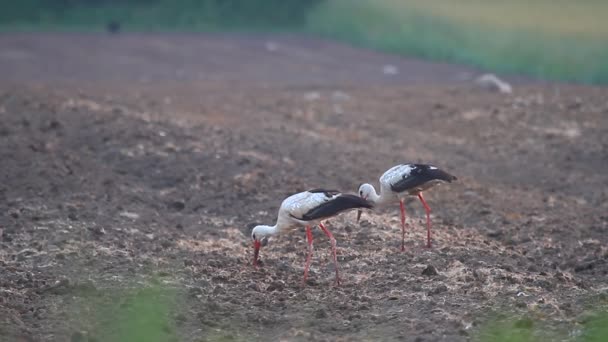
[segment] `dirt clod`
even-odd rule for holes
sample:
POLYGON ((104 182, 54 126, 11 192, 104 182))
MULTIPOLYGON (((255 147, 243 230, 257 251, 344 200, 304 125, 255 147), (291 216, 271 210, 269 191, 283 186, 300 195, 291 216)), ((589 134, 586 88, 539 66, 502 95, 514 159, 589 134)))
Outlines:
POLYGON ((276 281, 272 283, 267 287, 266 291, 270 292, 275 291, 281 291, 284 289, 285 285, 284 283, 277 281, 276 281))
POLYGON ((326 310, 321 308, 321 309, 316 310, 314 314, 315 318, 322 319, 327 318, 328 316, 328 314, 326 310))
POLYGON ((448 287, 445 285, 440 285, 430 290, 428 294, 431 295, 435 295, 448 291, 448 287))
POLYGON ((167 204, 167 206, 170 210, 177 211, 182 211, 186 206, 184 202, 182 201, 172 201, 167 204))
POLYGON ((421 274, 425 276, 435 276, 439 274, 436 268, 432 265, 427 265, 427 267, 423 270, 421 274))

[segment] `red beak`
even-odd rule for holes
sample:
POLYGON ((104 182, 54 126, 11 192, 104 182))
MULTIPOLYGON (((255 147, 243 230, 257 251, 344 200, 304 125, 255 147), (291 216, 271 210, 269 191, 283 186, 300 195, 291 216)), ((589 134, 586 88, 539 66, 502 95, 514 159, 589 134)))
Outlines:
POLYGON ((260 241, 256 240, 254 240, 254 254, 253 265, 256 266, 258 265, 258 260, 259 252, 261 245, 260 241))

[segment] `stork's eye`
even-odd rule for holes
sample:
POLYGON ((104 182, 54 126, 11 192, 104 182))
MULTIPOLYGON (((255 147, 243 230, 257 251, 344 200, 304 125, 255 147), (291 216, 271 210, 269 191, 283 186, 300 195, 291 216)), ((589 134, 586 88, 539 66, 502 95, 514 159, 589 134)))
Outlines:
POLYGON ((252 237, 254 240, 257 240, 255 234, 253 234, 252 237))
POLYGON ((362 191, 359 192, 361 197, 363 195, 363 191, 362 191))

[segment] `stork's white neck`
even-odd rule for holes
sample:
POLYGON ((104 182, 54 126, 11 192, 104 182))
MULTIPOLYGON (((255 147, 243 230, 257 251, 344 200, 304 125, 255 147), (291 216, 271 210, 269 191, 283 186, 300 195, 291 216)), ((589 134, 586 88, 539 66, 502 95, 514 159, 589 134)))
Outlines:
POLYGON ((385 191, 382 191, 382 188, 380 188, 381 192, 380 194, 377 193, 375 187, 372 186, 372 190, 368 198, 367 199, 375 204, 380 205, 385 204, 391 201, 391 194, 385 191))
POLYGON ((255 234, 256 238, 260 239, 264 237, 275 235, 279 232, 279 230, 277 225, 272 226, 266 225, 257 225, 252 232, 252 234, 255 234))

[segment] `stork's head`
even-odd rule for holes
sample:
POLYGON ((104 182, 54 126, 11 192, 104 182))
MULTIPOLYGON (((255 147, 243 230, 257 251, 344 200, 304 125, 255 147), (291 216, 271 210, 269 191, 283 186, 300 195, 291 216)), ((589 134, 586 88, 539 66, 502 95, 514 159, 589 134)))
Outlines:
POLYGON ((253 262, 255 266, 257 263, 260 248, 266 246, 268 242, 269 237, 273 228, 265 225, 256 225, 253 229, 251 235, 253 241, 254 247, 254 260, 253 262))
MULTIPOLYGON (((359 186, 358 195, 362 198, 369 200, 373 198, 374 197, 370 195, 375 192, 374 188, 371 184, 367 183, 364 183, 359 186)), ((358 210, 357 215, 357 222, 359 222, 362 212, 362 210, 358 210)))
POLYGON ((374 188, 371 184, 367 183, 363 183, 365 184, 361 184, 358 191, 359 196, 365 199, 370 199, 370 195, 375 192, 374 188))

